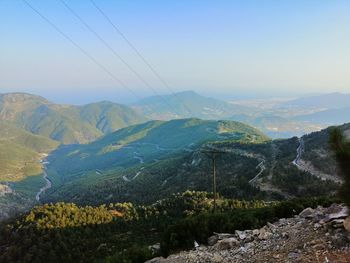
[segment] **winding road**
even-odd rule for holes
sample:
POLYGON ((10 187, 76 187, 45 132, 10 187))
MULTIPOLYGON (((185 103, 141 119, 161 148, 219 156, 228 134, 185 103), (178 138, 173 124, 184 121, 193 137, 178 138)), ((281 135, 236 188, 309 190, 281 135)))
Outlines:
POLYGON ((302 153, 304 148, 304 146, 302 138, 299 138, 299 145, 296 152, 297 152, 296 160, 295 158, 292 163, 298 167, 299 168, 301 168, 301 164, 300 166, 299 162, 301 158, 302 153))
POLYGON ((52 183, 48 178, 47 172, 46 171, 44 166, 43 171, 43 178, 45 179, 46 183, 46 185, 41 188, 40 189, 36 195, 36 197, 35 197, 37 201, 40 201, 40 197, 42 193, 43 193, 47 190, 52 187, 52 183))
POLYGON ((260 169, 259 173, 253 178, 250 181, 249 179, 249 183, 254 183, 265 170, 266 169, 265 164, 265 160, 263 159, 256 167, 256 169, 260 169))

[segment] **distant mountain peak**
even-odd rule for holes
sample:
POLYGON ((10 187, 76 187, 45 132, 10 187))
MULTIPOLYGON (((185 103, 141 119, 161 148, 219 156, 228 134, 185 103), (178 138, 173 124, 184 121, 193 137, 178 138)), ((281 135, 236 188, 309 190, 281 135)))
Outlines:
POLYGON ((5 93, 1 94, 0 92, 0 96, 1 100, 11 102, 20 102, 32 100, 41 101, 39 102, 49 103, 49 101, 43 97, 36 95, 35 95, 28 93, 15 92, 13 93, 5 93))

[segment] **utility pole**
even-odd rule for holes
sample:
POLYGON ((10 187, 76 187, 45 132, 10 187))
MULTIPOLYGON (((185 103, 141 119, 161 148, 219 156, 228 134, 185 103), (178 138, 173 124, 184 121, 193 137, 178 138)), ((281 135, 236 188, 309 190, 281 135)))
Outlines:
POLYGON ((216 158, 217 158, 219 154, 226 153, 225 151, 221 151, 216 149, 204 149, 206 150, 201 150, 201 153, 204 153, 210 160, 211 158, 212 164, 213 184, 214 203, 214 212, 216 212, 216 201, 217 197, 216 184, 216 158))

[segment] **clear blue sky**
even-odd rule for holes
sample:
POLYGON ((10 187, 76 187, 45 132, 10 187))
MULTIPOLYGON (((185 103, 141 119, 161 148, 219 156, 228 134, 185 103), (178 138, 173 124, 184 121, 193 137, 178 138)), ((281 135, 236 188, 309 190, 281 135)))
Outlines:
MULTIPOLYGON (((257 1, 183 0, 170 1, 158 0, 128 0, 118 1, 94 0, 121 29, 171 86, 176 91, 191 89, 203 94, 230 97, 259 96, 329 92, 350 92, 350 1, 324 0, 257 1)), ((45 95, 51 99, 78 103, 101 99, 125 101, 136 100, 129 92, 121 87, 46 23, 20 0, 0 0, 0 92, 25 91, 45 95)), ((88 31, 58 0, 27 0, 35 7, 141 96, 153 95, 150 91, 88 31)), ((159 93, 169 93, 88 1, 66 0, 70 6, 110 43, 159 93)))

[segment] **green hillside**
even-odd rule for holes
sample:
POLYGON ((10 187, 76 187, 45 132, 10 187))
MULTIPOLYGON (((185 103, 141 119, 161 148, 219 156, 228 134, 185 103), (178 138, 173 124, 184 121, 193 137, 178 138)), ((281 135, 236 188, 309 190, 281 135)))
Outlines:
POLYGON ((39 162, 42 153, 47 153, 57 147, 59 143, 47 138, 29 133, 23 130, 19 129, 8 123, 0 120, 0 181, 17 181, 31 175, 37 175, 41 173, 41 165, 39 162))
POLYGON ((224 140, 257 142, 267 140, 267 137, 255 129, 241 123, 226 121, 207 121, 196 119, 180 119, 182 120, 162 121, 151 121, 146 123, 125 128, 86 145, 75 145, 62 147, 52 154, 51 160, 51 167, 60 173, 67 174, 71 174, 83 171, 99 169, 109 169, 118 167, 125 168, 133 166, 140 163, 145 163, 152 162, 157 159, 163 159, 175 153, 190 151, 207 141, 215 141, 224 140))
POLYGON ((54 104, 41 97, 29 94, 19 93, 10 93, 8 94, 0 94, 0 120, 4 120, 9 122, 32 133, 44 136, 61 142, 65 144, 90 142, 103 135, 124 127, 134 124, 144 122, 146 119, 129 107, 109 102, 104 102, 89 104, 81 106, 65 105, 54 104))
MULTIPOLYGON (((269 140, 266 136, 257 130, 241 123, 228 121, 208 121, 196 119, 182 119, 169 121, 152 121, 142 124, 133 126, 117 131, 89 144, 79 145, 63 146, 53 152, 49 159, 49 173, 58 189, 53 188, 51 192, 58 196, 68 188, 74 185, 77 190, 86 187, 92 189, 100 183, 110 179, 119 181, 111 187, 110 191, 130 180, 124 177, 120 172, 134 172, 133 177, 140 175, 140 170, 158 166, 164 163, 176 164, 175 160, 180 159, 195 151, 206 142, 227 141, 234 142, 257 143, 269 140)), ((152 181, 153 176, 142 176, 152 181)), ((173 172, 168 168, 163 171, 167 173, 173 172)), ((73 190, 69 195, 74 194, 78 192, 73 190)))
MULTIPOLYGON (((196 119, 189 119, 166 122, 155 121, 121 130, 88 145, 67 147, 59 149, 51 156, 50 174, 56 185, 45 198, 45 201, 56 201, 60 200, 85 204, 99 204, 105 202, 131 201, 138 203, 149 203, 161 198, 165 198, 173 193, 189 190, 204 191, 212 191, 211 166, 211 161, 199 150, 207 145, 226 152, 217 157, 217 187, 219 193, 228 198, 277 200, 295 197, 318 196, 326 193, 331 195, 338 187, 337 181, 325 178, 313 173, 298 168, 293 162, 296 158, 299 141, 297 137, 281 140, 268 140, 254 129, 236 122, 224 122, 204 121, 196 119), (176 145, 184 147, 172 152, 173 141, 177 141, 176 145), (230 133, 206 133, 210 131, 227 131, 231 129, 230 133), (163 137, 165 131, 167 127, 167 135, 163 137), (243 131, 239 137, 233 137, 243 131), (196 144, 190 146, 189 142, 196 144), (155 140, 159 147, 156 147, 155 140), (231 132, 236 129, 236 133, 231 132)), ((335 169, 334 161, 330 156, 329 167, 318 167, 318 158, 314 157, 310 160, 309 156, 318 152, 317 147, 326 147, 328 142, 325 131, 320 131, 303 137, 305 148, 302 155, 302 160, 306 161, 318 168, 322 174, 327 173, 329 169, 335 169)), ((337 174, 332 174, 335 179, 337 174)))

